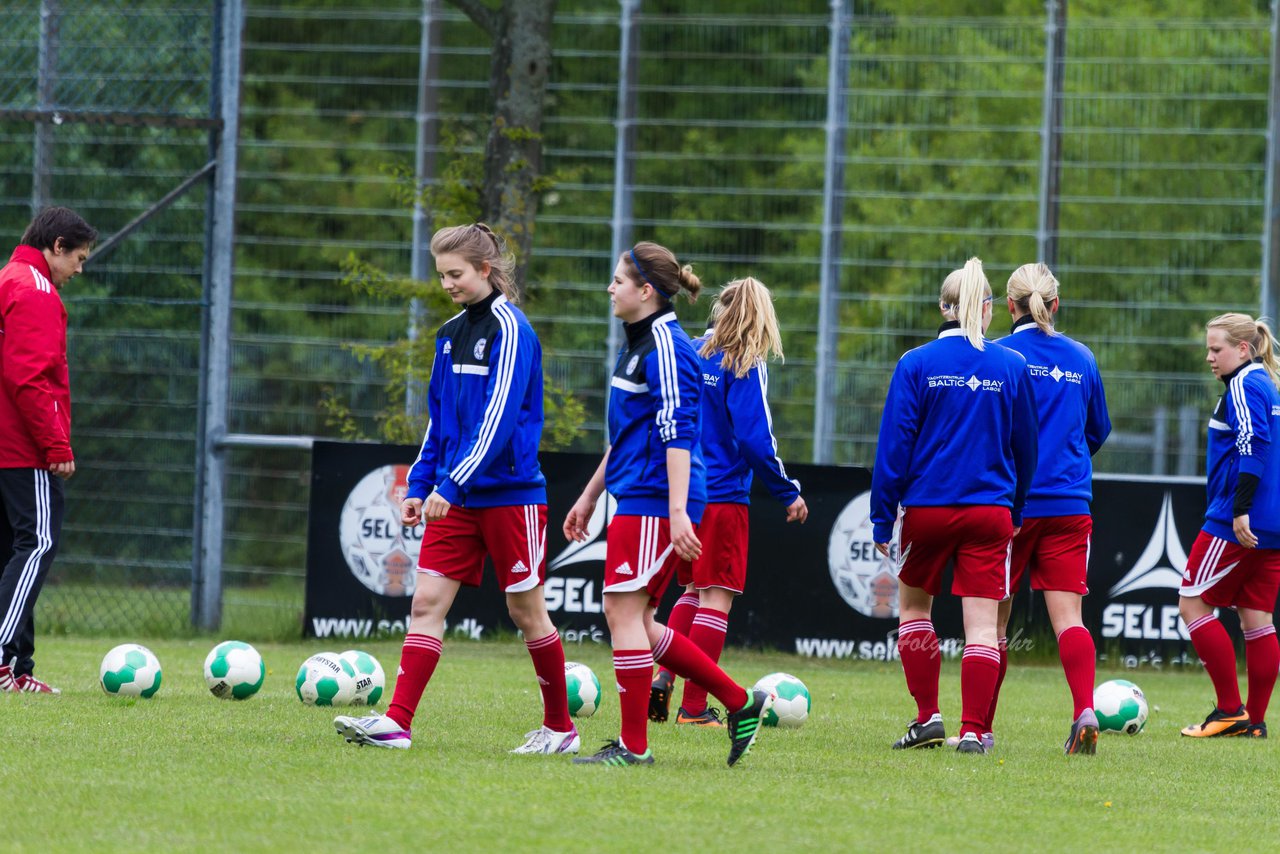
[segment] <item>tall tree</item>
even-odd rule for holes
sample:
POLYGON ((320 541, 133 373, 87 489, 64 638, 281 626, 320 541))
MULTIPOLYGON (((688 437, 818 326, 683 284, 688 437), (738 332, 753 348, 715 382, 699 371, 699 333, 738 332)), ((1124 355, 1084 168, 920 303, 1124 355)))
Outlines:
POLYGON ((532 242, 542 170, 542 126, 547 86, 552 62, 552 29, 556 0, 503 0, 498 8, 492 7, 479 0, 449 0, 492 39, 489 82, 493 113, 486 144, 482 196, 482 217, 514 242, 518 256, 517 283, 523 288, 524 273, 532 242))

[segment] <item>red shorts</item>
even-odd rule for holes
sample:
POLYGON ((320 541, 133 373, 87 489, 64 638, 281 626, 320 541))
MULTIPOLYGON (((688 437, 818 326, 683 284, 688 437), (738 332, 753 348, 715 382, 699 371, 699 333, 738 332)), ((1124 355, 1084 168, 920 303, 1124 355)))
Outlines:
POLYGON ((682 561, 677 573, 677 582, 682 588, 692 584, 699 590, 714 587, 724 588, 739 595, 744 589, 747 566, 749 523, 749 505, 736 503, 718 503, 707 505, 697 529, 703 552, 691 563, 682 561))
POLYGON ((1088 593, 1086 578, 1091 542, 1092 518, 1087 514, 1028 518, 1013 541, 1010 568, 1010 592, 1017 591, 1024 574, 1030 568, 1031 587, 1036 590, 1064 591, 1084 595, 1088 593))
POLYGON ((615 593, 648 590, 652 607, 657 606, 670 581, 680 571, 679 566, 683 564, 687 573, 688 563, 677 555, 671 543, 669 519, 661 517, 628 515, 615 515, 609 524, 607 535, 604 593, 615 593))
POLYGON ((480 586, 484 560, 487 554, 493 561, 499 584, 505 592, 513 593, 531 590, 543 583, 545 576, 545 538, 547 505, 515 505, 473 509, 453 505, 444 518, 426 525, 418 562, 419 571, 455 580, 469 586, 480 586))
POLYGON ((957 596, 1003 600, 1008 592, 1010 551, 1013 528, 1009 509, 1001 506, 964 505, 939 507, 907 507, 904 512, 900 540, 901 544, 898 579, 901 583, 920 588, 933 597, 939 594, 944 570, 949 562, 954 562, 952 593, 957 596))
POLYGON ((1194 542, 1183 576, 1180 595, 1185 597, 1200 596, 1206 604, 1216 607, 1243 607, 1273 614, 1280 589, 1280 549, 1247 549, 1236 542, 1220 539, 1202 530, 1194 542))

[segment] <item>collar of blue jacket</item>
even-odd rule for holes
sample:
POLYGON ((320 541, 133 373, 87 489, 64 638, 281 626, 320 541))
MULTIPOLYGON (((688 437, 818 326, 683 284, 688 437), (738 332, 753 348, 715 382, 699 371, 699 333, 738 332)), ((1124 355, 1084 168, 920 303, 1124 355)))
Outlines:
POLYGON ((632 323, 623 323, 626 335, 628 347, 632 347, 648 335, 654 323, 661 321, 665 322, 670 317, 674 317, 674 312, 670 309, 663 310, 661 309, 643 318, 632 323))

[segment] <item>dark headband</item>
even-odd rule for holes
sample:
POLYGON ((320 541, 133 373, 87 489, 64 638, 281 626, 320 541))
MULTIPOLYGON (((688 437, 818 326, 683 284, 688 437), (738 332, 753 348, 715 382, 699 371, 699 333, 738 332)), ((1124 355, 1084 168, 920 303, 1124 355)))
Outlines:
POLYGON ((629 252, 630 257, 637 270, 647 284, 651 286, 666 298, 670 299, 674 295, 668 293, 654 282, 650 278, 640 263, 633 247, 629 252))

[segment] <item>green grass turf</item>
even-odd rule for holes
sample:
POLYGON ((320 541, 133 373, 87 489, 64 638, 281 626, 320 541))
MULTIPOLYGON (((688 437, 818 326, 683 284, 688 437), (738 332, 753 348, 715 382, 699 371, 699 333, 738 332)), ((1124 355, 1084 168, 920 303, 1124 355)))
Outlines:
MULTIPOLYGON (((151 701, 106 697, 97 685, 98 661, 119 639, 52 638, 39 644, 39 675, 64 689, 60 697, 0 694, 0 775, 8 793, 1 849, 26 851, 181 850, 649 851, 726 850, 1027 851, 1105 849, 1191 851, 1254 850, 1276 833, 1277 743, 1237 739, 1194 741, 1178 737, 1181 725, 1203 719, 1211 704, 1210 684, 1203 672, 1101 671, 1098 678, 1130 677, 1144 688, 1154 708, 1145 732, 1135 737, 1103 736, 1096 758, 1062 756, 1070 709, 1065 684, 1056 666, 1014 666, 1005 682, 994 756, 962 756, 945 749, 902 753, 888 749, 913 711, 898 664, 837 662, 728 651, 727 670, 748 682, 777 669, 800 675, 814 694, 813 714, 802 730, 767 730, 739 767, 727 769, 724 732, 651 725, 652 768, 574 767, 566 758, 507 755, 540 720, 540 702, 526 653, 519 642, 450 642, 415 723, 415 745, 408 752, 357 748, 343 742, 330 725, 335 710, 303 706, 293 692, 295 669, 318 645, 259 643, 269 671, 262 693, 242 703, 214 699, 201 678, 210 640, 144 640, 163 662, 163 687, 151 701)), ((579 723, 585 751, 618 734, 618 702, 607 689, 602 709, 579 723)), ((943 711, 952 732, 959 718, 958 663, 943 666, 943 711)), ((568 657, 589 663, 606 687, 613 683, 606 647, 570 648, 568 657)), ((378 641, 364 645, 394 674, 399 645, 378 641)))

